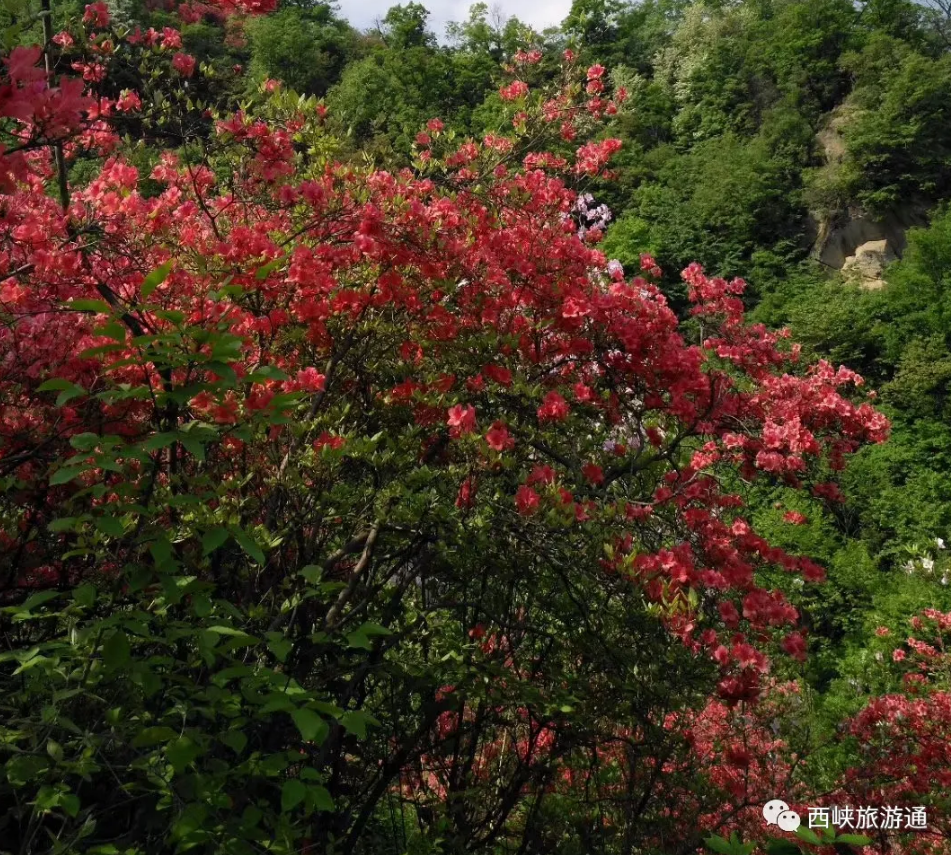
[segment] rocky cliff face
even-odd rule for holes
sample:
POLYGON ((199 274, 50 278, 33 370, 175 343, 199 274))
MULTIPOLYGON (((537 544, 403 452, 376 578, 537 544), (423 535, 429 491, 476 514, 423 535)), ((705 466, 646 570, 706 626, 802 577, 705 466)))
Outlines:
POLYGON ((898 257, 887 239, 882 239, 865 242, 856 248, 855 254, 847 257, 841 267, 843 275, 847 281, 851 281, 868 290, 876 290, 884 286, 883 272, 886 266, 898 257))
POLYGON ((859 247, 870 242, 886 242, 896 257, 900 257, 906 245, 906 233, 909 228, 927 224, 927 206, 920 203, 900 207, 879 218, 873 218, 863 212, 855 210, 846 211, 818 220, 816 227, 816 237, 811 254, 824 265, 837 269, 842 269, 848 258, 855 256, 859 247))
MULTIPOLYGON (((841 270, 846 278, 866 288, 882 288, 884 266, 901 256, 906 244, 906 232, 910 227, 927 225, 927 214, 931 206, 926 200, 912 200, 876 218, 856 207, 829 213, 811 213, 813 246, 810 255, 828 268, 841 270)), ((848 156, 843 132, 855 110, 847 102, 834 110, 825 126, 816 134, 816 142, 825 162, 821 169, 825 174, 824 180, 834 182, 836 173, 848 156)))

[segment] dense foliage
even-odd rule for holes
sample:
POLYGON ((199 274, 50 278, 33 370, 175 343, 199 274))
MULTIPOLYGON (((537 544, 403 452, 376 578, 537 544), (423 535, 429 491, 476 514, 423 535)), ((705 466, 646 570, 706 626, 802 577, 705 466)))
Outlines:
POLYGON ((947 160, 948 58, 943 17, 910 4, 796 0, 725 5, 577 0, 562 28, 540 34, 477 3, 441 45, 418 2, 392 8, 372 32, 358 33, 328 5, 260 0, 55 7, 6 0, 0 103, 0 847, 2 853, 632 853, 853 851, 943 853, 951 847, 951 713, 947 395, 951 376, 945 285, 951 269, 947 160), (901 205, 932 213, 877 291, 845 283, 808 260, 813 232, 845 215, 902 219, 901 205), (763 822, 762 806, 779 797, 802 813, 821 803, 928 812, 927 827, 784 832, 763 822))

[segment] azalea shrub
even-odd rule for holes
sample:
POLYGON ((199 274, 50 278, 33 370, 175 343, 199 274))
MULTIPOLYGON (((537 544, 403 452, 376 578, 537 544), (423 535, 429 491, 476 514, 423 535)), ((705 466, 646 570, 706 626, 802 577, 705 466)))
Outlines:
POLYGON ((840 801, 875 806, 884 811, 887 806, 924 809, 928 817, 927 830, 902 838, 902 851, 928 853, 946 851, 951 837, 948 791, 951 781, 951 695, 948 688, 951 669, 948 646, 951 639, 951 614, 932 608, 910 618, 905 627, 878 627, 875 632, 878 649, 875 656, 887 690, 869 700, 847 724, 849 736, 863 746, 861 759, 844 771, 840 801))
POLYGON ((101 89, 109 63, 73 62, 87 85, 42 70, 40 49, 17 49, 7 56, 0 103, 6 135, 0 244, 0 617, 7 646, 0 656, 2 848, 21 853, 272 852, 695 851, 707 830, 753 829, 758 804, 797 787, 787 736, 770 728, 798 693, 772 676, 806 658, 807 638, 787 580, 818 586, 824 573, 814 561, 770 545, 746 518, 745 485, 763 480, 837 503, 836 475, 860 446, 885 440, 888 428, 853 371, 803 360, 788 336, 745 321, 742 281, 711 278, 695 264, 681 274, 692 307, 686 322, 668 306, 651 256, 629 271, 597 249, 606 219, 583 195, 591 179, 606 180, 619 142, 597 131, 626 93, 608 91, 603 67, 582 68, 568 52, 556 91, 535 91, 524 80, 537 55, 517 54, 500 96, 507 124, 481 139, 459 139, 435 117, 418 133, 412 168, 387 173, 339 159, 320 104, 271 84, 237 113, 203 104, 195 122, 174 122, 159 94, 166 82, 201 77, 174 34, 111 29, 107 8, 99 3, 46 50, 141 56, 153 93, 101 89), (131 164, 117 128, 159 110, 184 137, 147 172, 131 164), (77 156, 101 160, 89 182, 63 184, 63 165, 77 156))

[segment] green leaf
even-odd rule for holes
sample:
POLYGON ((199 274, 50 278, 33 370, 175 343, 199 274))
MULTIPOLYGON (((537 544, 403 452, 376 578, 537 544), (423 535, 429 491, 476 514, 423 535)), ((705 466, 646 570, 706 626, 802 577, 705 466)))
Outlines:
POLYGON ((84 359, 89 359, 108 354, 124 351, 125 347, 121 344, 116 343, 112 343, 89 348, 83 351, 79 354, 79 358, 84 359))
POLYGON ((321 744, 329 731, 329 726, 318 714, 306 708, 291 711, 291 716, 301 735, 303 741, 321 744))
POLYGON ((55 403, 57 407, 61 407, 74 398, 82 396, 86 394, 86 390, 82 387, 77 385, 70 389, 67 389, 61 392, 57 397, 55 403))
POLYGON ((52 700, 54 704, 61 702, 84 692, 81 688, 75 687, 76 688, 55 691, 52 696, 52 700))
POLYGON ((99 299, 76 299, 68 302, 67 306, 74 311, 91 312, 101 314, 112 314, 112 308, 106 301, 99 299))
POLYGON ((16 787, 36 781, 49 766, 49 761, 44 757, 34 755, 23 754, 12 757, 5 765, 6 781, 16 787))
POLYGON ((306 785, 296 778, 285 780, 282 787, 281 800, 281 811, 287 812, 292 810, 305 800, 307 793, 307 789, 306 785))
POLYGON ((76 466, 63 466, 51 475, 49 482, 51 486, 61 485, 73 480, 85 471, 84 469, 76 466))
POLYGON ((179 310, 160 310, 155 312, 156 316, 172 324, 177 326, 183 323, 185 319, 185 313, 179 310))
POLYGON ((307 565, 299 571, 300 575, 310 584, 315 584, 319 582, 323 575, 323 568, 318 565, 307 565))
POLYGON ((241 730, 231 730, 219 736, 219 740, 234 751, 238 756, 242 753, 248 742, 247 736, 241 730))
POLYGON ((334 802, 328 790, 322 786, 310 786, 308 789, 308 802, 312 809, 319 811, 328 812, 334 810, 334 802))
POLYGON ((200 462, 205 462, 205 452, 204 443, 198 439, 185 436, 181 436, 181 440, 182 446, 200 462))
POLYGON ((861 835, 851 834, 843 834, 835 837, 834 842, 857 846, 867 846, 872 844, 872 839, 861 835))
POLYGON ((163 432, 152 435, 142 442, 142 448, 147 451, 155 451, 172 445, 177 440, 177 435, 173 432, 163 432))
POLYGON ((155 726, 151 727, 147 727, 139 731, 135 736, 132 743, 134 747, 150 747, 159 744, 168 742, 177 737, 177 731, 167 726, 155 726))
POLYGON ((368 725, 374 725, 379 726, 380 722, 370 714, 359 710, 345 712, 341 715, 339 720, 341 725, 350 733, 360 739, 366 739, 366 730, 368 725))
POLYGON ((245 631, 222 625, 216 625, 208 627, 206 631, 230 637, 249 639, 254 643, 258 642, 256 638, 245 631))
POLYGON ((203 555, 207 556, 223 545, 228 539, 230 535, 229 531, 222 527, 215 527, 206 531, 202 537, 202 545, 203 555))
POLYGON ((288 656, 294 645, 292 641, 284 638, 273 638, 267 642, 268 648, 279 662, 284 663, 288 656))
POLYGON ((100 531, 109 536, 118 538, 124 535, 124 527, 122 523, 118 518, 110 516, 96 518, 95 525, 100 531))
POLYGON ((30 670, 41 664, 49 661, 48 657, 40 655, 37 655, 25 661, 13 672, 13 677, 30 670))
POLYGON ((173 768, 176 773, 181 773, 202 753, 202 749, 194 741, 187 737, 180 737, 169 743, 166 748, 166 755, 173 768))
POLYGON ((391 631, 380 625, 373 622, 366 622, 357 629, 352 632, 347 634, 346 638, 349 646, 353 648, 357 648, 369 650, 372 648, 370 636, 391 635, 391 631))
POLYGON ((229 387, 237 385, 238 381, 237 374, 233 368, 226 363, 218 361, 208 363, 206 367, 209 371, 213 371, 229 387))
POLYGON ((131 655, 131 651, 127 636, 123 630, 119 629, 110 636, 103 646, 102 651, 102 658, 106 665, 112 668, 118 668, 124 666, 129 662, 131 655))
POLYGON ((821 845, 822 841, 816 833, 806 826, 801 826, 795 831, 796 836, 808 843, 815 845, 821 845))
POLYGON ((60 805, 63 809, 65 813, 71 817, 76 817, 79 811, 81 804, 79 798, 74 794, 71 793, 65 794, 60 798, 60 805))
POLYGON ((73 598, 76 603, 81 606, 87 608, 91 607, 95 602, 97 591, 96 587, 90 583, 84 583, 73 591, 73 598))
POLYGON ((116 320, 110 320, 95 329, 93 333, 110 338, 118 342, 125 342, 128 329, 116 320))
MULTIPOLYGON (((344 711, 340 707, 333 703, 320 701, 310 701, 309 707, 323 714, 328 717, 338 718, 343 715, 344 711)), ((374 719, 371 723, 376 724, 380 724, 374 719)))
POLYGON ((72 793, 66 793, 60 798, 59 802, 60 806, 66 813, 69 816, 75 817, 79 812, 79 796, 75 795, 72 793))
POLYGON ((277 711, 286 711, 292 714, 295 710, 293 703, 287 695, 282 693, 271 693, 267 698, 266 702, 261 706, 260 711, 262 715, 277 711))
POLYGON ((303 392, 287 392, 276 394, 270 401, 268 405, 269 409, 274 411, 290 407, 302 400, 307 394, 303 392))
POLYGON ((38 392, 55 391, 72 388, 75 384, 63 378, 51 378, 40 385, 37 389, 38 392))
POLYGON ((178 563, 174 557, 174 550, 171 543, 164 536, 160 536, 156 541, 151 544, 150 550, 156 565, 157 569, 166 570, 178 567, 178 563))
POLYGON ((227 361, 240 358, 242 350, 242 340, 236 336, 228 335, 222 335, 213 342, 211 355, 213 360, 222 360, 227 361))
POLYGON ((174 261, 170 260, 164 263, 150 272, 143 280, 141 288, 141 295, 143 299, 147 299, 155 290, 161 284, 165 281, 172 269, 174 261))
POLYGON ((247 379, 254 381, 262 379, 266 380, 283 381, 288 379, 288 375, 276 367, 271 365, 262 365, 247 375, 247 379))
POLYGON ((60 596, 58 591, 49 590, 36 593, 27 598, 21 606, 11 608, 15 614, 30 614, 34 608, 60 596))
POLYGON ((63 378, 52 378, 39 386, 37 392, 54 391, 61 391, 56 400, 56 406, 61 406, 73 398, 86 394, 86 389, 63 378))
POLYGON ((255 276, 258 281, 262 281, 283 263, 285 259, 284 255, 277 258, 257 269, 255 276))
POLYGON ((49 756, 56 762, 62 762, 64 754, 62 746, 55 740, 51 739, 47 741, 46 749, 49 756))
POLYGON ((264 565, 266 562, 265 555, 260 547, 246 532, 238 528, 236 528, 231 531, 232 536, 246 553, 259 564, 264 565))
POLYGON ((707 847, 720 855, 734 855, 734 848, 732 844, 725 839, 716 835, 714 835, 704 840, 707 847))
POLYGON ((69 441, 70 445, 78 451, 85 452, 91 451, 97 447, 101 441, 101 437, 94 433, 86 432, 72 436, 69 441))

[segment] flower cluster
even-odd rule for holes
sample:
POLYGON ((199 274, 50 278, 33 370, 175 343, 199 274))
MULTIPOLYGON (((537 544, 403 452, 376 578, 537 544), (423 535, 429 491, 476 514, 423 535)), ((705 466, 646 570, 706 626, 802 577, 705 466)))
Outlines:
MULTIPOLYGON (((392 589, 395 609, 418 588, 424 617, 459 626, 482 665, 479 702, 466 700, 476 684, 447 686, 425 707, 424 748, 396 763, 404 789, 460 799, 467 777, 482 784, 504 778, 503 804, 516 804, 526 787, 579 786, 579 753, 624 772, 626 785, 658 787, 682 815, 721 817, 722 798, 700 803, 676 785, 695 770, 712 791, 750 800, 765 793, 780 741, 741 713, 768 688, 772 652, 803 660, 807 646, 795 606, 769 581, 778 570, 818 583, 822 568, 771 544, 755 531, 730 485, 754 477, 836 497, 830 477, 848 454, 887 435, 887 421, 866 402, 855 403, 862 378, 824 363, 804 367, 784 336, 745 321, 739 279, 727 283, 692 265, 682 275, 709 338, 696 346, 653 279, 661 272, 648 255, 632 277, 595 248, 611 212, 578 191, 578 182, 604 173, 619 141, 581 141, 572 156, 539 151, 512 158, 530 125, 571 139, 604 112, 602 67, 593 66, 580 86, 532 106, 528 86, 517 80, 502 92, 518 102, 512 130, 440 152, 444 125, 433 118, 417 139, 430 170, 391 172, 303 152, 298 139, 323 132, 318 114, 294 107, 266 118, 235 113, 214 123, 214 159, 196 164, 189 153, 164 152, 149 175, 115 155, 62 205, 45 193, 50 158, 20 169, 22 152, 0 153, 9 192, 0 232, 0 473, 16 482, 17 509, 0 520, 6 594, 76 582, 161 558, 220 584, 233 575, 245 599, 267 599, 306 566, 349 578, 326 586, 338 599, 326 614, 306 617, 324 629, 392 589), (535 626, 576 627, 574 584, 634 615, 694 670, 709 675, 712 698, 702 714, 617 723, 602 709, 579 740, 558 718, 567 680, 591 680, 587 701, 596 706, 602 674, 564 648, 545 658, 560 636, 535 626), (536 612, 494 618, 514 597, 478 593, 503 572, 536 612), (649 744, 653 737, 673 740, 678 754, 632 765, 620 746, 649 744), (210 526, 191 489, 210 485, 223 525, 210 526), (226 557, 212 548, 222 531, 241 546, 226 557), (527 702, 517 690, 529 682, 540 702, 527 702), (462 741, 471 760, 465 772, 456 763, 462 741)), ((9 56, 0 110, 33 145, 94 125, 111 134, 117 113, 136 110, 144 99, 130 90, 113 102, 83 100, 80 80, 51 86, 29 50, 9 56)), ((184 78, 203 73, 172 30, 132 34, 152 61, 184 78)), ((108 12, 98 5, 89 9, 87 27, 102 27, 108 12)), ((91 84, 100 73, 96 58, 77 69, 91 84)), ((589 766, 590 776, 612 796, 622 791, 589 766)), ((346 657, 362 646, 360 631, 350 634, 346 657)), ((456 651, 433 650, 434 658, 457 662, 456 651)))
POLYGON ((937 536, 934 540, 934 548, 919 546, 912 550, 911 556, 903 563, 902 568, 906 574, 937 578, 942 585, 948 585, 951 580, 951 560, 946 554, 946 547, 944 539, 937 536))
POLYGON ((590 230, 602 234, 607 228, 612 219, 612 213, 606 204, 595 205, 595 200, 591 193, 585 193, 578 196, 572 210, 578 223, 578 234, 581 239, 585 238, 590 230))

